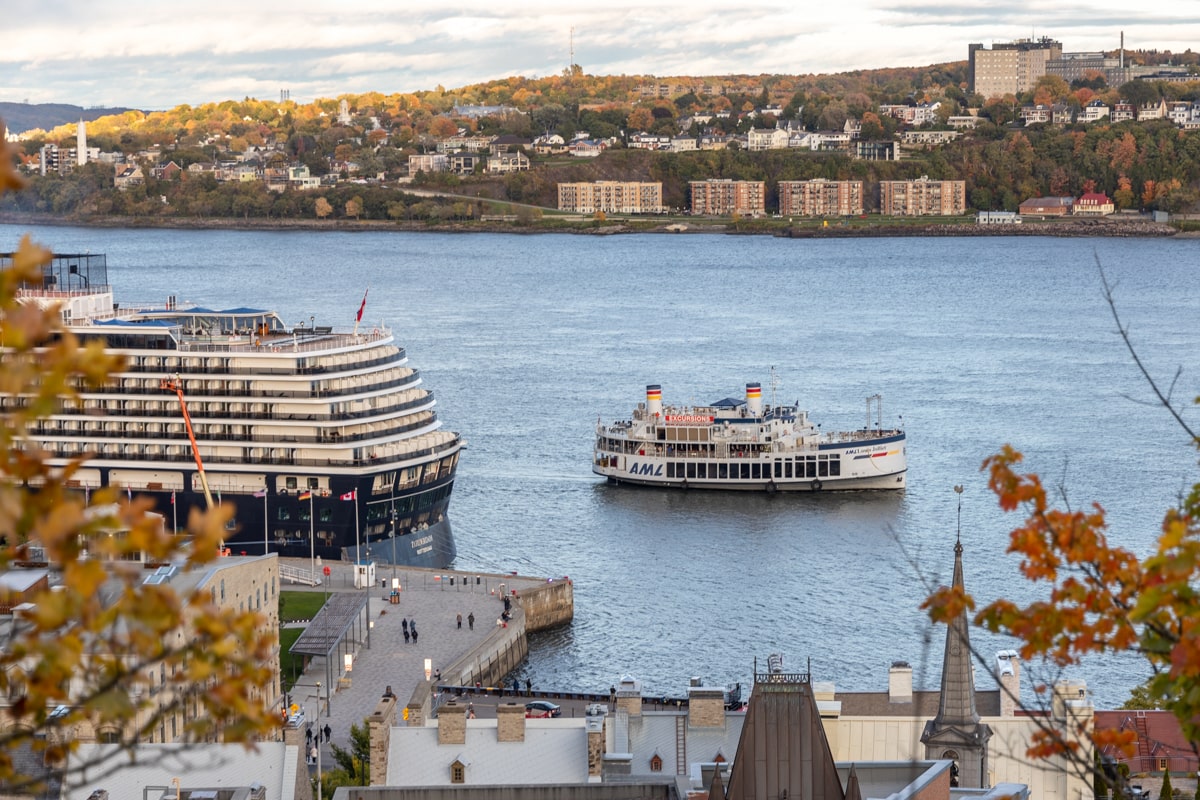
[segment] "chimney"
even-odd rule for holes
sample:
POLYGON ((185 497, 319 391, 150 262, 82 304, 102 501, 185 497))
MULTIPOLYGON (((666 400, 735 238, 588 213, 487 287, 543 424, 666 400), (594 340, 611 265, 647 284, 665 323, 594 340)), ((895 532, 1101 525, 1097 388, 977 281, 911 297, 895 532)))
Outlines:
POLYGON ((620 711, 625 711, 630 717, 641 716, 642 698, 640 688, 640 682, 629 676, 622 678, 617 691, 616 709, 620 711))
POLYGON ((387 780, 388 755, 390 747, 390 730, 395 725, 397 699, 389 687, 367 721, 369 734, 370 770, 370 785, 386 785, 387 780))
POLYGON ((1000 716, 1005 717, 1013 717, 1020 704, 1020 665, 1018 653, 1014 650, 1005 650, 997 653, 997 662, 996 675, 1000 688, 1000 716))
POLYGON ((496 710, 497 716, 497 742, 525 742, 525 711, 524 706, 516 703, 505 703, 497 706, 496 710))
POLYGON ((588 783, 597 782, 601 780, 606 741, 605 736, 605 724, 607 715, 605 707, 600 704, 594 704, 588 707, 585 718, 585 725, 587 733, 588 771, 588 783))
POLYGON ((444 745, 448 744, 461 745, 465 744, 466 720, 466 710, 452 701, 441 707, 438 713, 438 745, 444 745))
POLYGON ((911 704, 913 700, 912 677, 912 669, 910 664, 904 661, 894 661, 889 670, 889 704, 911 704))
POLYGON ((694 728, 700 727, 707 728, 723 728, 725 724, 724 689, 717 687, 705 687, 697 685, 691 685, 688 690, 689 703, 688 708, 688 726, 694 728))

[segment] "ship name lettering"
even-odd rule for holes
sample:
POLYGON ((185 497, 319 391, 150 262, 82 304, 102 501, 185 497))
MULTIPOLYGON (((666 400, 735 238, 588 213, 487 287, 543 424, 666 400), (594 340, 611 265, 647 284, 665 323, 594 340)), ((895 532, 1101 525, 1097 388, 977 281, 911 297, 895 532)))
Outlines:
MULTIPOLYGON (((410 545, 413 549, 417 549, 424 545, 432 544, 433 539, 432 535, 428 535, 412 540, 410 545)), ((425 552, 420 550, 417 552, 425 552)))
POLYGON ((662 477, 663 471, 663 465, 650 463, 640 464, 635 462, 629 467, 629 474, 662 477))

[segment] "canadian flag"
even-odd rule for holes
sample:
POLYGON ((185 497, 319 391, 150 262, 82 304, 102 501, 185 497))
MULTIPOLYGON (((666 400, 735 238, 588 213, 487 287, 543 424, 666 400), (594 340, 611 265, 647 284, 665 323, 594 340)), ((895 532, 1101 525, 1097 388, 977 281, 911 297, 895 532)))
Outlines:
POLYGON ((356 489, 349 492, 340 495, 340 499, 344 501, 352 501, 357 499, 357 491, 356 489))

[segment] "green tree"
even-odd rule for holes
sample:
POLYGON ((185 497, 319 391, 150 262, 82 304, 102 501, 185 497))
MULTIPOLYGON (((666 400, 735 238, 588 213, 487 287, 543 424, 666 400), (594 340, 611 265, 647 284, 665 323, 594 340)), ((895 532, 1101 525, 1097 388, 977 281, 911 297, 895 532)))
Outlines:
POLYGON ((1159 795, 1159 800, 1173 800, 1174 794, 1171 784, 1169 770, 1165 770, 1163 773, 1163 780, 1159 795))
MULTIPOLYGON (((115 486, 91 494, 92 507, 69 486, 88 456, 52 468, 42 450, 29 446, 28 433, 41 419, 79 398, 79 392, 100 387, 123 365, 97 342, 83 346, 63 325, 60 310, 19 302, 22 285, 40 285, 50 253, 34 245, 27 235, 0 271, 0 530, 0 570, 25 557, 30 544, 40 545, 61 576, 61 585, 38 593, 0 651, 0 693, 11 699, 0 736, 0 783, 8 793, 31 794, 38 790, 34 777, 20 771, 13 754, 30 747, 47 763, 62 765, 77 747, 76 726, 111 731, 124 750, 151 735, 161 721, 188 706, 182 737, 192 740, 252 741, 277 729, 275 714, 261 703, 258 688, 270 681, 276 641, 258 613, 218 607, 207 594, 180 594, 171 585, 144 585, 140 572, 106 570, 105 564, 145 554, 150 561, 175 561, 196 569, 215 559, 233 510, 227 507, 190 515, 186 536, 175 537, 149 514, 150 500, 136 498, 123 503, 115 486), (170 676, 175 692, 147 692, 151 672, 170 676), (101 585, 121 584, 110 604, 96 602, 101 585)), ((0 193, 20 188, 0 122, 0 193)), ((67 780, 80 777, 76 770, 100 768, 104 761, 71 765, 67 780)))
POLYGON ((370 779, 370 737, 368 724, 365 720, 362 724, 351 724, 350 739, 351 746, 349 750, 344 749, 335 744, 330 745, 337 767, 325 773, 322 786, 323 796, 330 797, 336 788, 368 786, 370 779))

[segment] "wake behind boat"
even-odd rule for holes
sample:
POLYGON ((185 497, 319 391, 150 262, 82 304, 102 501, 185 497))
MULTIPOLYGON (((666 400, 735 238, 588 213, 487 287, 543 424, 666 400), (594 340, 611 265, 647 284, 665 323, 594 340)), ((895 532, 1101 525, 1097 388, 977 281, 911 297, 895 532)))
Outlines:
POLYGON ((906 486, 906 437, 903 429, 885 429, 882 425, 882 397, 878 394, 867 399, 867 426, 860 430, 822 433, 796 405, 763 405, 760 383, 748 383, 745 399, 726 398, 705 406, 663 406, 661 385, 647 385, 645 403, 639 403, 631 419, 607 425, 598 422, 593 471, 613 482, 667 487, 754 491, 900 490, 906 486), (871 425, 872 407, 876 412, 876 425, 871 425))

